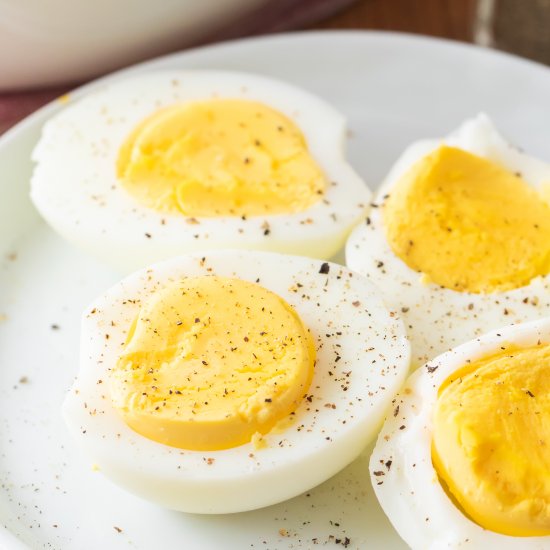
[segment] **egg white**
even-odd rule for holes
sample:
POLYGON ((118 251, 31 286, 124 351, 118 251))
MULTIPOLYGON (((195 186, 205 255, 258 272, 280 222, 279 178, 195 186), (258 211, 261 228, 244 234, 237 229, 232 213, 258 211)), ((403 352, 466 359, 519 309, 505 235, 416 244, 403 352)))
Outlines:
POLYGON ((322 482, 352 461, 376 434, 393 397, 405 379, 409 367, 410 351, 402 322, 383 305, 376 290, 368 281, 340 265, 328 263, 329 273, 320 261, 271 253, 243 251, 224 251, 178 257, 152 266, 125 278, 90 305, 83 315, 80 372, 63 405, 63 413, 68 427, 90 458, 104 474, 126 489, 169 508, 196 513, 228 513, 258 508, 290 498, 322 482), (284 431, 274 430, 265 436, 266 448, 257 449, 250 443, 231 449, 205 452, 181 450, 149 440, 130 429, 111 405, 107 383, 109 372, 123 348, 129 327, 139 310, 141 301, 168 282, 186 276, 217 275, 255 282, 276 293, 293 306, 312 333, 316 345, 317 359, 313 380, 307 396, 296 410, 293 421, 284 431))
POLYGON ((410 146, 397 161, 380 188, 367 220, 353 231, 346 245, 346 263, 352 269, 366 276, 380 288, 381 295, 386 304, 400 313, 406 325, 412 347, 413 365, 417 367, 439 354, 467 340, 499 326, 535 319, 543 315, 550 315, 550 276, 538 277, 532 280, 529 285, 508 291, 489 294, 478 294, 454 291, 435 284, 422 282, 420 273, 412 269, 393 253, 386 238, 380 206, 393 187, 413 164, 443 144, 457 147, 498 163, 512 172, 520 172, 525 181, 536 188, 550 182, 550 164, 528 156, 505 141, 485 114, 465 122, 456 132, 442 140, 419 141, 410 146))
POLYGON ((432 419, 439 387, 456 370, 471 362, 500 351, 502 344, 514 344, 520 347, 534 346, 539 342, 550 343, 550 318, 540 320, 501 328, 466 343, 432 360, 409 377, 402 390, 393 401, 393 409, 388 416, 380 433, 370 461, 371 480, 378 500, 397 532, 413 550, 460 549, 494 548, 501 550, 541 550, 550 548, 550 537, 513 537, 486 530, 468 518, 455 506, 442 487, 432 463, 431 452, 433 425, 432 419))
POLYGON ((105 262, 125 272, 171 256, 194 251, 227 248, 257 249, 290 253, 322 258, 332 257, 342 246, 351 229, 364 216, 371 194, 364 183, 345 160, 346 123, 342 115, 327 103, 312 94, 280 81, 245 73, 197 70, 187 71, 152 72, 122 79, 99 87, 67 107, 47 122, 32 157, 36 164, 31 183, 31 199, 43 217, 61 236, 105 262), (238 217, 191 218, 176 214, 167 215, 141 205, 122 188, 116 176, 116 161, 120 146, 138 123, 162 107, 179 103, 212 98, 236 98, 258 101, 279 111, 292 120, 303 132, 311 154, 327 178, 327 189, 321 200, 303 212, 287 215, 257 216, 244 220, 238 217))

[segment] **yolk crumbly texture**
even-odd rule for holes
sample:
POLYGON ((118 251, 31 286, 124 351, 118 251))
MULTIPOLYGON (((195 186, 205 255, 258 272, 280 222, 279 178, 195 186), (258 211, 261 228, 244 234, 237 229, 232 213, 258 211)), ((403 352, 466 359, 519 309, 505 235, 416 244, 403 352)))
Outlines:
POLYGON ((550 536, 550 345, 544 344, 535 347, 519 349, 510 347, 496 354, 475 362, 454 373, 440 388, 433 418, 432 460, 440 478, 452 496, 467 515, 484 528, 510 536, 550 536))
POLYGON ((518 175, 510 172, 490 161, 457 148, 443 146, 415 164, 396 185, 384 205, 383 215, 387 239, 394 253, 413 269, 422 272, 430 281, 450 289, 475 293, 488 293, 513 289, 526 285, 532 278, 550 273, 550 205, 518 175))
POLYGON ((158 111, 138 125, 121 146, 117 163, 117 174, 127 192, 145 206, 162 211, 201 217, 230 216, 251 216, 302 212, 321 200, 326 186, 325 176, 309 153, 305 139, 299 128, 284 115, 260 103, 233 99, 216 100, 179 104, 158 111))
POLYGON ((264 434, 295 410, 307 392, 313 375, 315 351, 312 337, 293 308, 280 297, 259 285, 241 280, 214 276, 179 279, 158 291, 142 306, 131 330, 124 350, 110 374, 111 400, 129 426, 138 433, 163 444, 190 450, 221 450, 249 442, 255 433, 264 434))

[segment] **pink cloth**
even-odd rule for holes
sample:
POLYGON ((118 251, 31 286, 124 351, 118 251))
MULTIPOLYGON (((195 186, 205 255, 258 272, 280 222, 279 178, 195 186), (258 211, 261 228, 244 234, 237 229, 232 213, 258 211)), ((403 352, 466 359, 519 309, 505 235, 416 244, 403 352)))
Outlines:
MULTIPOLYGON (((202 45, 214 42, 242 37, 300 29, 326 18, 349 5, 357 0, 273 0, 261 9, 241 18, 238 22, 220 30, 214 36, 207 36, 194 46, 202 45)), ((0 134, 37 109, 80 83, 76 83, 72 86, 68 85, 44 90, 23 91, 0 94, 0 134)))
POLYGON ((36 91, 29 91, 0 94, 0 135, 19 121, 40 107, 67 91, 67 87, 61 87, 52 89, 36 91))

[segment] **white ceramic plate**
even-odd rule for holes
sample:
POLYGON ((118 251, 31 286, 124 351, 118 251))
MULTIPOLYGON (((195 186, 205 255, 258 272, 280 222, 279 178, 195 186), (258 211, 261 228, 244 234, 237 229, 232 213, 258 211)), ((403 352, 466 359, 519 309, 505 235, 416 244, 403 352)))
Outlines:
MULTIPOLYGON (((39 220, 27 197, 31 164, 28 158, 44 121, 62 106, 59 102, 45 107, 0 139, 0 339, 0 525, 0 547, 92 550, 101 549, 172 550, 257 549, 314 548, 318 546, 392 550, 405 548, 374 499, 367 471, 368 452, 338 475, 308 493, 281 504, 253 512, 224 516, 195 516, 163 510, 118 489, 91 468, 86 458, 78 454, 60 418, 60 404, 76 373, 80 313, 85 304, 119 277, 64 243, 39 220)), ((352 164, 374 188, 403 148, 414 139, 444 135, 464 119, 484 109, 494 119, 504 134, 534 155, 550 160, 550 69, 505 55, 455 43, 395 34, 359 33, 310 33, 247 40, 174 55, 121 72, 110 79, 141 70, 202 67, 254 71, 286 79, 325 97, 348 116, 352 132, 349 147, 352 164)), ((92 84, 73 94, 82 95, 92 84)))

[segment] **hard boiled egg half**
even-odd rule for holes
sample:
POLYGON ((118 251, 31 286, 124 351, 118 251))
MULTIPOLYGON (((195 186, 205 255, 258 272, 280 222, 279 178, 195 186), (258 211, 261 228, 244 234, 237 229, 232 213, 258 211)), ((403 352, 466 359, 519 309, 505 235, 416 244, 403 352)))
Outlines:
POLYGON ((31 197, 39 212, 60 235, 106 262, 126 271, 172 256, 193 251, 227 248, 258 249, 298 254, 325 259, 340 249, 353 226, 364 216, 371 193, 344 158, 346 124, 342 115, 320 98, 288 84, 252 74, 199 70, 144 73, 102 85, 48 120, 32 156, 36 164, 31 184, 31 197))
POLYGON ((250 251, 223 251, 176 257, 130 275, 101 296, 85 311, 82 322, 81 363, 77 379, 62 408, 68 427, 99 470, 126 489, 171 509, 199 513, 222 513, 249 510, 288 499, 324 481, 352 461, 376 434, 392 399, 406 377, 409 366, 409 346, 401 320, 386 309, 371 283, 341 265, 298 257, 250 251))
POLYGON ((403 315, 412 344, 413 364, 417 366, 460 343, 504 324, 534 319, 550 312, 550 164, 530 157, 504 141, 485 114, 463 123, 456 132, 442 140, 423 141, 413 144, 395 164, 378 192, 375 206, 364 223, 354 230, 346 245, 346 260, 349 267, 365 275, 380 288, 384 301, 403 315))
POLYGON ((548 444, 550 440, 550 318, 495 330, 436 358, 412 374, 399 394, 380 434, 370 462, 371 477, 375 492, 384 510, 401 537, 414 549, 465 549, 496 548, 504 550, 542 550, 550 547, 550 477, 548 444))

